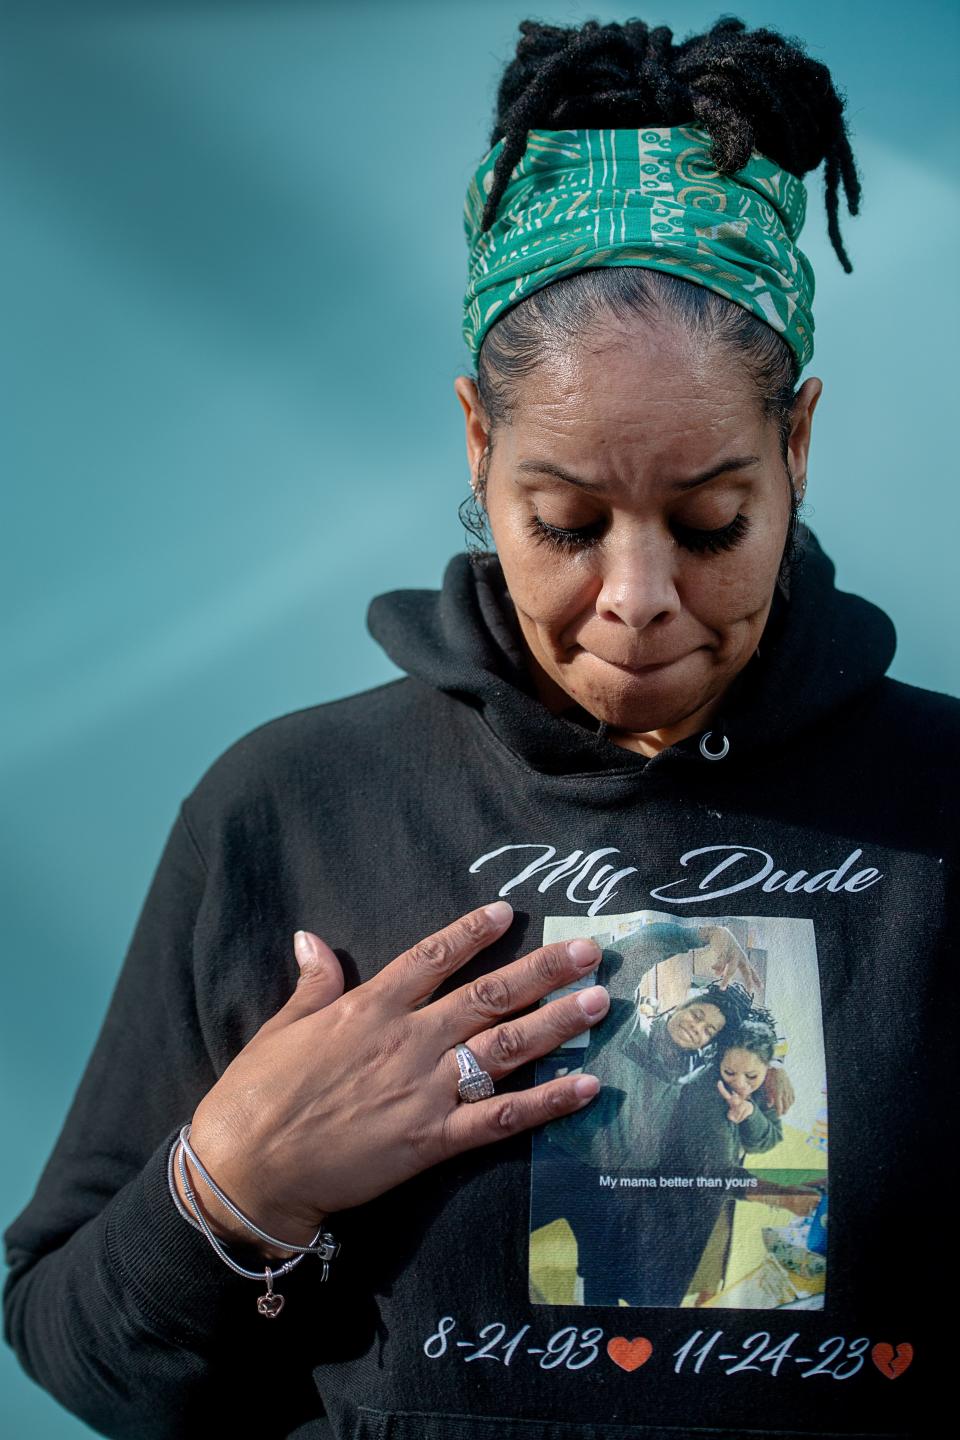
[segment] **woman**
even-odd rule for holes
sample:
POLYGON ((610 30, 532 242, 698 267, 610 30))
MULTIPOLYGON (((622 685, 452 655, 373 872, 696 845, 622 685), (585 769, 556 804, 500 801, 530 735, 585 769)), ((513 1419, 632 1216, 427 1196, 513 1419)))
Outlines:
POLYGON ((763 1087, 778 1044, 776 1023, 767 1009, 752 1007, 719 1041, 713 1062, 701 1068, 681 1094, 664 1141, 664 1163, 684 1176, 705 1176, 711 1183, 690 1190, 671 1254, 675 1269, 669 1277, 677 1304, 697 1283, 699 1304, 723 1290, 733 1242, 734 1202, 754 1200, 808 1216, 826 1200, 822 1190, 806 1184, 786 1184, 767 1175, 752 1175, 742 1168, 747 1155, 764 1155, 783 1141, 783 1126, 763 1087))
POLYGON ((795 243, 804 204, 800 175, 825 161, 831 233, 840 258, 837 183, 855 208, 858 190, 839 100, 824 68, 778 37, 727 22, 683 45, 634 23, 569 31, 529 23, 502 84, 493 141, 467 196, 471 262, 464 329, 479 367, 456 382, 475 493, 489 520, 498 559, 451 561, 441 593, 401 592, 373 603, 370 628, 410 679, 261 726, 226 752, 185 800, 162 858, 93 1055, 34 1199, 7 1230, 6 1333, 28 1373, 103 1434, 143 1437, 222 1433, 419 1437, 910 1433, 918 1389, 935 1376, 939 1241, 913 1177, 932 1149, 933 1121, 902 1103, 902 1076, 929 1093, 950 1093, 944 1047, 929 1044, 930 1018, 949 1009, 952 993, 936 968, 948 945, 945 887, 955 862, 952 754, 957 702, 884 679, 894 632, 877 607, 833 588, 833 566, 798 520, 820 380, 796 381, 811 352, 810 272, 795 243), (606 992, 580 983, 600 961, 590 942, 538 944, 545 918, 691 905, 710 915, 735 892, 753 913, 813 918, 824 992, 836 1173, 827 1316, 792 1315, 774 1365, 757 1360, 756 1316, 730 1315, 721 1345, 685 1361, 701 1334, 665 1310, 626 1326, 619 1312, 530 1306, 527 1296, 528 1131, 590 1103, 599 1085, 586 1074, 531 1087, 522 1065, 604 1018, 606 992), (338 1246, 327 1283, 310 1255, 272 1288, 272 1270, 329 1224, 338 1246), (457 1045, 466 1041, 496 1093, 459 1099, 457 1045), (264 1267, 256 1285, 226 1265, 205 1232, 186 1222, 190 1195, 237 1262, 264 1267), (239 1211, 273 1240, 260 1245, 202 1178, 194 1158, 239 1211), (562 985, 576 991, 523 1014, 562 985), (909 1264, 890 1250, 909 1231, 909 1264))
MULTIPOLYGON (((720 1037, 712 1063, 701 1068, 681 1093, 663 1144, 666 1166, 684 1176, 708 1178, 709 1185, 691 1187, 682 1197, 667 1274, 660 1276, 662 1303, 680 1304, 698 1276, 702 1299, 716 1293, 724 1283, 733 1232, 733 1215, 736 1199, 749 1200, 751 1177, 741 1168, 746 1154, 765 1154, 781 1142, 784 1132, 775 1107, 768 1102, 762 1088, 774 1056, 777 1039, 774 1018, 764 1009, 752 1008, 720 1037), (708 1241, 716 1255, 709 1291, 705 1291, 708 1241)), ((797 1205, 801 1201, 808 1212, 821 1198, 816 1190, 798 1198, 796 1186, 781 1194, 776 1182, 764 1181, 763 1203, 797 1205)))
POLYGON ((782 1127, 775 1109, 760 1092, 774 1056, 777 1039, 775 1024, 769 1012, 753 1009, 719 1041, 715 1061, 704 1068, 684 1087, 664 1146, 673 1166, 689 1174, 718 1175, 729 1172, 741 1162, 745 1153, 765 1153, 782 1140, 782 1127))

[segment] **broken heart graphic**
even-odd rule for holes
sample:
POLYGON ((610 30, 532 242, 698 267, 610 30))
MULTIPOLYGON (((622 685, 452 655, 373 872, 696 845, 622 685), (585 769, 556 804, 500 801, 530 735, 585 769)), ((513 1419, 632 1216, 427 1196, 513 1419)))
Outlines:
POLYGON ((891 1379, 896 1379, 910 1367, 914 1353, 912 1344, 902 1343, 895 1347, 888 1343, 882 1342, 874 1346, 871 1353, 874 1364, 882 1374, 891 1379))

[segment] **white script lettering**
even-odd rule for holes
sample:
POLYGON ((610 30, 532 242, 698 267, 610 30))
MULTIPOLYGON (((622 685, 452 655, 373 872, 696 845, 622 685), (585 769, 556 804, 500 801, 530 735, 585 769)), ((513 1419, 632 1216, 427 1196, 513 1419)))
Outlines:
POLYGON ((848 875, 850 869, 863 853, 860 848, 854 849, 838 867, 811 875, 804 869, 791 874, 775 867, 773 857, 763 850, 748 846, 707 846, 685 852, 679 863, 684 868, 701 857, 721 855, 725 857, 713 864, 696 886, 697 893, 682 895, 671 892, 692 882, 684 878, 651 889, 649 893, 653 899, 668 900, 672 906, 702 903, 759 886, 765 893, 783 889, 790 893, 812 893, 823 888, 833 893, 860 891, 877 882, 882 876, 878 870, 868 867, 848 875), (714 883, 721 875, 729 879, 738 874, 742 877, 715 888, 714 883), (751 860, 751 856, 760 857, 760 862, 751 860))
MULTIPOLYGON (((864 852, 856 847, 838 866, 812 873, 805 869, 790 871, 776 867, 772 855, 753 846, 713 845, 688 850, 680 857, 680 866, 690 874, 649 889, 649 896, 672 906, 706 904, 723 897, 759 887, 763 892, 812 893, 823 890, 834 894, 860 892, 884 877, 875 867, 853 868, 864 852)), ((622 856, 618 847, 605 846, 589 851, 577 849, 560 858, 554 845, 532 844, 505 844, 483 854, 469 866, 469 873, 476 873, 485 865, 513 852, 534 851, 534 856, 503 883, 497 893, 502 898, 534 879, 539 893, 565 880, 565 896, 571 903, 586 906, 588 916, 597 916, 619 893, 620 883, 640 871, 636 865, 617 866, 608 857, 622 856)))
POLYGON ((604 857, 621 853, 614 847, 604 847, 588 853, 577 849, 555 863, 556 848, 549 845, 504 845, 480 857, 469 866, 470 873, 476 873, 484 864, 509 851, 534 849, 542 852, 498 890, 498 895, 502 897, 540 872, 546 871, 537 888, 541 893, 560 880, 572 877, 566 889, 566 896, 572 903, 588 905, 587 914, 594 917, 618 892, 615 887, 623 879, 638 872, 635 865, 616 870, 609 864, 598 865, 604 857), (583 883, 590 892, 600 892, 592 898, 577 893, 577 886, 583 883), (595 865, 599 866, 592 878, 588 878, 590 871, 595 865))

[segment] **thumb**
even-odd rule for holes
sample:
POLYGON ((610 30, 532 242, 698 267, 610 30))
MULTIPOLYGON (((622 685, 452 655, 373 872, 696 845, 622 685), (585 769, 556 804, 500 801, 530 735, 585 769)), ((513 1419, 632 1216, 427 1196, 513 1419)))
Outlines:
POLYGON ((298 930, 294 937, 294 952, 300 972, 295 995, 291 997, 298 1012, 305 1014, 324 1008, 338 998, 344 991, 344 978, 340 963, 331 947, 313 932, 298 930))
POLYGON ((260 1026, 256 1036, 266 1036, 329 1006, 344 992, 344 978, 340 963, 332 949, 319 936, 303 930, 295 932, 293 947, 299 970, 299 974, 296 986, 285 1003, 260 1026))

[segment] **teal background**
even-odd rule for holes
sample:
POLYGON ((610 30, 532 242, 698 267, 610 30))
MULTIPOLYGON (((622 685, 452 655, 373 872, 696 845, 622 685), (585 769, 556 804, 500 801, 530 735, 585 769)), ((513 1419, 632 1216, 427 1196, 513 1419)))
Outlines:
MULTIPOLYGON (((527 13, 558 23, 641 15, 685 35, 723 13, 719 3, 552 5, 539 12, 514 3, 43 3, 0 10, 0 215, 3 252, 4 640, 3 846, 5 989, 2 1041, 2 1227, 28 1202, 93 1044, 132 928, 178 802, 227 744, 271 716, 370 687, 397 673, 364 631, 367 600, 387 588, 438 584, 446 558, 464 544, 456 513, 468 478, 453 378, 468 369, 459 326, 466 263, 460 211, 468 175, 486 149, 496 82, 527 13)), ((845 277, 827 244, 817 175, 803 242, 817 271, 817 355, 808 371, 824 378, 810 470, 808 519, 838 566, 840 584, 876 600, 894 616, 900 639, 893 675, 933 689, 960 690, 956 595, 957 94, 960 12, 952 2, 736 5, 743 19, 799 33, 845 89, 866 198, 861 218, 841 222, 856 271, 845 277)), ((89 1431, 31 1383, 2 1346, 0 1392, 6 1433, 57 1438, 89 1431)), ((923 737, 890 736, 892 779, 898 749, 923 737)))

